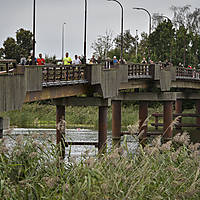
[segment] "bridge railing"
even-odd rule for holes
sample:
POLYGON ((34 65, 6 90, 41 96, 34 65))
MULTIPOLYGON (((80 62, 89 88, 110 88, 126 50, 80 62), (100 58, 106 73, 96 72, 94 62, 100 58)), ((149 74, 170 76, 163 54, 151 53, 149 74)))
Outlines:
POLYGON ((135 64, 132 63, 128 64, 128 76, 130 80, 130 78, 134 79, 143 78, 151 78, 149 79, 153 78, 153 73, 154 75, 153 71, 154 65, 146 64, 135 64))
POLYGON ((46 83, 65 82, 69 82, 67 83, 74 81, 72 82, 76 81, 78 82, 86 80, 85 74, 86 76, 85 69, 85 65, 66 65, 68 66, 60 65, 44 65, 46 66, 42 66, 43 81, 44 85, 46 83))
POLYGON ((8 73, 12 73, 13 71, 16 67, 16 60, 12 59, 0 59, 0 74, 8 73))
POLYGON ((177 66, 176 69, 176 78, 179 79, 185 79, 200 80, 200 70, 195 69, 185 68, 181 66, 177 66))

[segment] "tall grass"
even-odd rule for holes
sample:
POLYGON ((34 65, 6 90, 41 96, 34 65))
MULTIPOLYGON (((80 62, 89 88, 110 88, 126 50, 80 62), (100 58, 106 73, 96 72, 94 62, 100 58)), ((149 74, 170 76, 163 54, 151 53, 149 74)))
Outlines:
POLYGON ((86 158, 76 162, 71 156, 70 160, 61 161, 57 152, 57 148, 54 144, 54 141, 49 140, 44 143, 37 143, 37 134, 28 140, 19 135, 15 140, 16 144, 12 149, 7 149, 5 141, 2 141, 0 145, 0 199, 4 200, 11 199, 88 199, 107 199, 111 200, 120 199, 134 199, 138 200, 151 199, 200 199, 200 153, 199 148, 200 144, 191 144, 187 133, 176 135, 173 140, 163 144, 161 142, 161 137, 155 138, 150 145, 146 145, 145 149, 138 147, 137 152, 130 152, 122 148, 116 149, 102 156, 96 157, 90 157, 86 154, 86 158))

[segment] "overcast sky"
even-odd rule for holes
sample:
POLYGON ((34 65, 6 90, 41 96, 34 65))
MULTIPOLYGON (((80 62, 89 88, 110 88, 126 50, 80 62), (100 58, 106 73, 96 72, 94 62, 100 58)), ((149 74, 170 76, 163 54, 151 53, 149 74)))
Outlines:
MULTIPOLYGON (((57 58, 61 58, 61 46, 62 24, 66 21, 65 30, 65 51, 69 52, 72 58, 75 54, 82 55, 83 53, 83 42, 84 20, 84 4, 85 0, 36 0, 36 55, 41 52, 50 56, 56 55, 57 58)), ((171 18, 174 16, 170 8, 172 5, 177 6, 191 5, 192 12, 196 8, 200 8, 200 0, 119 0, 122 4, 124 8, 124 30, 130 29, 131 33, 135 36, 137 28, 139 36, 144 31, 148 33, 149 18, 146 12, 143 11, 133 10, 132 7, 142 7, 147 9, 151 14, 156 13, 161 13, 171 18)), ((106 31, 112 31, 114 37, 120 33, 121 10, 119 6, 116 2, 109 2, 106 0, 88 0, 88 11, 87 34, 87 57, 90 57, 92 53, 91 44, 96 40, 99 35, 104 35, 106 31)), ((15 37, 15 32, 21 28, 32 31, 32 8, 33 0, 0 0, 0 47, 2 47, 4 41, 9 37, 15 37)))

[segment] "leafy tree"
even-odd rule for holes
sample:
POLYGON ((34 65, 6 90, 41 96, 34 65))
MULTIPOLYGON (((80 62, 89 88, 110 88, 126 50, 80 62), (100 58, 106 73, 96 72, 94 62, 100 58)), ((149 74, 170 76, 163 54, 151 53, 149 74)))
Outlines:
POLYGON ((5 42, 4 40, 3 47, 4 45, 4 50, 5 58, 8 59, 17 59, 19 61, 20 59, 19 48, 14 38, 10 37, 9 36, 5 42))
POLYGON ((25 30, 21 28, 22 29, 19 29, 16 33, 16 38, 17 42, 16 40, 18 47, 19 45, 20 53, 23 54, 26 58, 30 53, 30 52, 32 49, 32 38, 33 34, 29 31, 25 30))
POLYGON ((113 46, 112 32, 111 34, 111 32, 107 32, 105 33, 107 34, 98 36, 97 40, 92 43, 91 47, 94 51, 94 53, 93 53, 96 57, 100 57, 102 59, 106 59, 108 52, 113 46))
POLYGON ((26 30, 22 29, 17 30, 16 35, 16 41, 14 38, 10 37, 9 37, 5 40, 3 44, 3 49, 2 47, 0 52, 1 54, 0 56, 3 56, 7 59, 16 59, 19 63, 21 54, 22 54, 26 57, 29 55, 32 48, 32 34, 30 31, 26 30))

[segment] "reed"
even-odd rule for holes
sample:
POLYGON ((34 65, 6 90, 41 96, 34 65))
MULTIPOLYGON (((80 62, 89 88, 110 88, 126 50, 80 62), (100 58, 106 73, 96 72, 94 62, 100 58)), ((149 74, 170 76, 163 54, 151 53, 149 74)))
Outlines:
POLYGON ((170 141, 166 143, 162 143, 161 137, 157 137, 143 148, 139 146, 135 152, 129 152, 126 148, 126 144, 119 148, 100 156, 93 157, 89 157, 87 152, 78 160, 73 157, 66 158, 64 161, 60 159, 55 141, 45 135, 45 139, 42 143, 37 134, 30 137, 19 136, 13 139, 15 145, 10 149, 6 144, 6 140, 2 140, 0 146, 0 199, 4 200, 11 199, 98 199, 142 199, 199 199, 200 195, 200 152, 199 150, 200 144, 191 144, 189 136, 186 132, 182 134, 178 134, 170 141))

